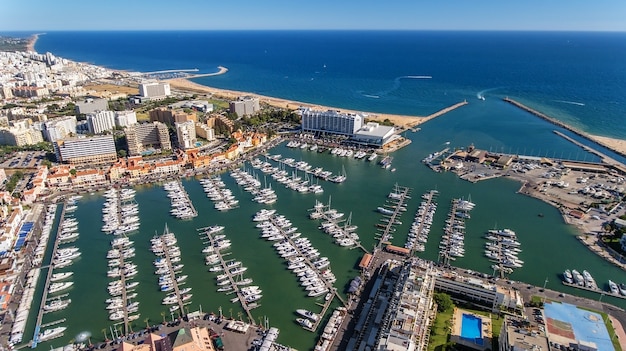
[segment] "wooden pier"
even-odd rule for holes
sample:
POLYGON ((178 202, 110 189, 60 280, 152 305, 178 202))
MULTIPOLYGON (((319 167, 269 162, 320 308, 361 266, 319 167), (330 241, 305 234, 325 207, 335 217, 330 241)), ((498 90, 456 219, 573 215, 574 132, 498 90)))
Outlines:
POLYGON ((417 230, 416 235, 416 242, 409 248, 410 252, 409 256, 413 256, 415 252, 416 247, 419 242, 417 239, 422 233, 424 229, 425 221, 428 215, 429 214, 428 209, 433 202, 433 199, 437 193, 437 191, 436 190, 432 190, 427 193, 427 201, 425 207, 426 209, 422 214, 420 218, 420 223, 417 230))

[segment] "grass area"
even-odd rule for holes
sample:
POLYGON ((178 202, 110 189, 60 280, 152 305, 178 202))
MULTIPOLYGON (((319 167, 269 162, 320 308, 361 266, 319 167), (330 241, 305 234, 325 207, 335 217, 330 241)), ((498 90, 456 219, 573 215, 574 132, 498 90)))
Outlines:
POLYGON ((150 120, 149 115, 148 113, 136 113, 137 121, 140 122, 145 122, 150 120))
POLYGON ((585 310, 596 313, 600 314, 604 322, 608 332, 610 338, 615 349, 615 351, 622 351, 620 343, 613 326, 608 314, 603 312, 588 308, 586 308, 578 306, 579 309, 585 310))
POLYGON ((443 312, 438 313, 436 318, 431 329, 431 334, 429 343, 428 347, 428 351, 440 351, 444 350, 447 343, 449 339, 449 326, 451 322, 453 311, 451 308, 449 311, 443 312))
POLYGON ((131 95, 136 95, 140 93, 138 87, 133 87, 121 85, 105 84, 95 84, 93 85, 86 85, 83 87, 87 90, 94 90, 97 94, 101 94, 105 96, 108 94, 119 93, 131 95))

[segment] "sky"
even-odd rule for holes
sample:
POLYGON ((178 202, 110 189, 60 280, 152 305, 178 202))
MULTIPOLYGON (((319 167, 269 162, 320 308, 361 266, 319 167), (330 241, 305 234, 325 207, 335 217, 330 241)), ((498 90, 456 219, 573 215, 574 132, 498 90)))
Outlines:
POLYGON ((220 1, 202 0, 111 0, 94 1, 83 0, 0 0, 0 31, 109 30, 221 30, 276 29, 415 30, 546 30, 569 31, 626 31, 626 0, 392 0, 224 0, 220 1))

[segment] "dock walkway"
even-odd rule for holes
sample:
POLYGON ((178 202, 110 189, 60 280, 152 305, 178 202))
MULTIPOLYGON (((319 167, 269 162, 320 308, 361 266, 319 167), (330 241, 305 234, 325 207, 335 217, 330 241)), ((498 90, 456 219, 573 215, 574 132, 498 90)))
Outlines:
POLYGON ((404 202, 410 198, 409 196, 410 188, 396 185, 395 190, 395 194, 398 194, 396 198, 391 201, 391 205, 387 204, 386 207, 391 207, 391 211, 394 211, 390 214, 385 216, 386 224, 381 225, 384 226, 378 230, 382 229, 382 233, 378 233, 380 234, 377 245, 376 244, 377 249, 380 249, 384 243, 388 242, 390 238, 390 234, 394 228, 397 219, 405 209, 404 202))
MULTIPOLYGON (((63 207, 61 214, 60 219, 58 226, 51 257, 51 263, 47 266, 48 270, 45 281, 40 304, 39 310, 37 315, 31 348, 36 348, 38 341, 38 336, 42 327, 42 321, 44 313, 44 307, 46 303, 51 279, 53 272, 54 266, 52 261, 54 260, 60 241, 58 238, 59 234, 62 232, 63 228, 62 224, 65 217, 65 211, 67 204, 66 202, 63 207)), ((43 269, 44 267, 40 267, 43 269)))

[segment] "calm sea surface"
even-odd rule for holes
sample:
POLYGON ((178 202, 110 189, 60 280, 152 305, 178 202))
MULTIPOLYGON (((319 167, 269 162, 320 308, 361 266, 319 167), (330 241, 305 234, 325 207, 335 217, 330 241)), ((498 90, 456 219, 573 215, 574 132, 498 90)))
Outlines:
MULTIPOLYGON (((332 206, 351 216, 366 249, 373 247, 375 226, 381 217, 374 209, 383 204, 395 183, 412 188, 413 197, 392 242, 402 246, 421 194, 431 189, 439 189, 438 208, 426 251, 420 257, 436 260, 439 241, 452 197, 470 197, 477 205, 467 223, 466 255, 454 264, 490 274, 490 262, 483 256, 484 232, 495 227, 515 229, 522 244, 524 267, 515 271, 511 278, 542 286, 547 277, 549 288, 593 298, 600 296, 561 286, 559 275, 566 268, 590 271, 601 286, 609 279, 626 283, 626 274, 592 254, 575 239, 575 229, 564 224, 557 210, 542 202, 516 193, 519 183, 503 178, 472 184, 458 179, 454 174, 432 172, 419 161, 428 154, 444 148, 447 141, 452 146, 474 145, 487 150, 595 161, 595 157, 552 133, 554 126, 505 103, 500 98, 509 96, 591 133, 625 138, 626 126, 621 122, 626 98, 623 88, 626 84, 626 34, 591 33, 385 32, 103 32, 69 33, 55 32, 41 36, 36 50, 112 68, 142 71, 194 68, 210 73, 220 64, 231 69, 225 75, 197 80, 208 85, 352 109, 423 116, 467 98, 470 104, 421 126, 422 131, 406 134, 414 143, 394 154, 395 173, 389 172, 372 163, 281 147, 269 151, 339 172, 344 166, 349 178, 344 184, 322 183, 326 192, 320 195, 294 193, 275 183, 279 201, 272 206, 290 219, 331 262, 341 291, 355 274, 361 252, 337 247, 306 215, 317 199, 326 202, 332 196, 332 206)), ((245 274, 264 290, 260 308, 253 310, 255 318, 267 316, 271 324, 281 329, 279 342, 302 350, 311 349, 316 337, 294 324, 296 308, 318 309, 314 299, 309 299, 268 242, 262 240, 250 217, 263 207, 250 201, 251 196, 238 187, 228 174, 221 176, 240 201, 240 208, 222 214, 215 210, 195 178, 182 181, 200 215, 192 221, 180 221, 169 217, 169 200, 160 184, 136 188, 141 218, 141 232, 132 235, 137 252, 140 309, 141 317, 134 327, 161 322, 162 305, 149 249, 149 239, 167 225, 177 236, 185 265, 184 271, 194 294, 190 308, 216 312, 221 307, 224 314, 236 316, 241 310, 224 295, 216 292, 214 274, 207 271, 201 252, 203 245, 195 229, 214 224, 225 225, 225 234, 233 241, 232 255, 249 268, 245 274)), ((80 239, 73 245, 80 246, 83 256, 73 265, 75 286, 68 293, 73 302, 67 310, 46 315, 44 322, 66 317, 68 329, 64 337, 41 345, 41 349, 62 345, 83 332, 92 334, 92 341, 99 341, 111 324, 105 310, 107 276, 106 254, 111 238, 100 231, 103 198, 96 193, 82 198, 75 215, 79 220, 80 239)), ((626 301, 604 297, 608 301, 625 308, 626 301)))

